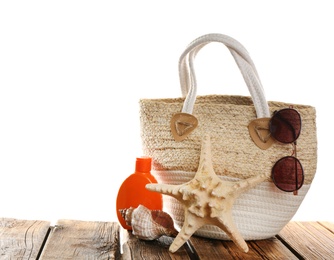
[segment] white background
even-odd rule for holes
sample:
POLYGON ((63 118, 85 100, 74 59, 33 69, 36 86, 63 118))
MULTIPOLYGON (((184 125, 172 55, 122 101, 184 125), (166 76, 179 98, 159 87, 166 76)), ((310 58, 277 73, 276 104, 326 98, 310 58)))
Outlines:
MULTIPOLYGON (((48 220, 53 222, 60 218, 90 220, 115 221, 115 200, 118 188, 124 179, 133 172, 136 157, 141 155, 138 99, 143 98, 177 97, 181 95, 179 86, 177 65, 179 56, 188 43, 199 36, 209 33, 222 33, 234 37, 247 48, 256 65, 266 92, 267 99, 312 105, 317 108, 318 154, 318 167, 316 176, 310 190, 294 218, 296 220, 321 220, 334 221, 333 199, 334 195, 333 136, 333 63, 334 57, 333 6, 330 1, 143 1, 0 1, 0 217, 48 220)), ((231 56, 223 46, 212 44, 201 51, 196 60, 199 94, 235 94, 250 95, 231 56)))

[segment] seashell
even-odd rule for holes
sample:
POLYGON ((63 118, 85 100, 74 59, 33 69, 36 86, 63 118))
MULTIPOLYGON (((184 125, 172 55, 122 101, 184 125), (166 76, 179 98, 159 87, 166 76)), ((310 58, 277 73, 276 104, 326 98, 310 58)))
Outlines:
POLYGON ((127 225, 132 226, 132 233, 140 239, 147 240, 153 240, 157 239, 162 236, 177 236, 178 232, 174 227, 174 223, 173 220, 169 214, 163 211, 159 210, 151 210, 142 205, 140 205, 136 208, 131 207, 127 209, 120 209, 121 216, 125 219, 127 225))

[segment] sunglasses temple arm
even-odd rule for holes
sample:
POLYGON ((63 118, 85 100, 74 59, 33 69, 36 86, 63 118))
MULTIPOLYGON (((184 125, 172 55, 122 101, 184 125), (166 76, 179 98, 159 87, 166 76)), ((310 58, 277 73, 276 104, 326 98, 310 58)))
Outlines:
MULTIPOLYGON (((293 195, 298 195, 298 177, 297 166, 297 162, 295 159, 295 178, 296 188, 293 192, 293 195)), ((296 158, 297 158, 297 149, 296 147, 297 145, 296 141, 293 143, 294 149, 293 153, 296 158)))

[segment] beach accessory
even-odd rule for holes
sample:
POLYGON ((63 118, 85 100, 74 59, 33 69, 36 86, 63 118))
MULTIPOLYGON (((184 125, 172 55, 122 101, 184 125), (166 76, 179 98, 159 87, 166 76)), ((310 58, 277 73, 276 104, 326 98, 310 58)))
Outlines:
POLYGON ((172 253, 180 248, 192 235, 195 232, 205 225, 215 225, 225 232, 238 248, 245 252, 248 252, 248 246, 235 224, 232 215, 232 208, 235 200, 245 192, 254 187, 268 178, 268 174, 260 174, 243 180, 235 181, 225 181, 220 179, 214 171, 211 158, 211 144, 209 135, 206 135, 202 141, 201 154, 198 169, 193 179, 186 183, 178 185, 166 184, 149 184, 145 186, 150 190, 158 192, 176 198, 184 207, 184 214, 185 220, 181 230, 173 242, 169 249, 172 253))
POLYGON ((131 227, 133 235, 140 239, 145 240, 154 240, 159 238, 162 236, 171 236, 175 237, 179 232, 174 228, 174 224, 173 220, 169 214, 160 210, 151 210, 144 206, 140 204, 137 208, 132 207, 120 210, 121 215, 125 221, 127 226, 131 227))
POLYGON ((273 138, 280 142, 285 144, 292 143, 294 148, 293 155, 295 156, 287 156, 280 159, 276 162, 272 169, 272 179, 276 186, 280 189, 287 192, 294 192, 294 195, 297 195, 297 191, 300 189, 303 184, 304 178, 304 174, 302 166, 300 162, 296 157, 297 156, 296 141, 300 135, 301 129, 301 118, 298 112, 291 108, 275 111, 270 121, 269 126, 270 133, 273 138))
POLYGON ((116 212, 119 222, 123 228, 128 230, 132 230, 132 226, 128 225, 121 213, 122 210, 131 208, 135 208, 140 205, 145 206, 151 210, 162 210, 162 195, 155 193, 149 191, 145 188, 146 184, 153 183, 157 183, 155 177, 151 175, 151 170, 152 158, 143 156, 136 158, 135 168, 135 172, 126 178, 121 185, 118 191, 116 199, 116 212))
MULTIPOLYGON (((238 183, 253 177, 266 175, 268 177, 255 186, 245 191, 234 201, 231 213, 236 228, 244 240, 265 239, 277 234, 291 219, 296 212, 310 187, 316 171, 317 157, 316 116, 315 108, 309 105, 291 104, 274 101, 266 101, 263 88, 254 64, 245 48, 236 40, 228 36, 220 34, 207 34, 194 40, 181 55, 179 62, 180 81, 182 98, 140 99, 140 115, 142 146, 144 154, 152 158, 152 172, 159 184, 174 185, 183 185, 194 179, 199 167, 201 150, 201 144, 205 136, 209 136, 211 143, 212 164, 215 174, 223 181, 238 183), (240 70, 251 96, 219 95, 198 96, 194 64, 196 56, 200 49, 212 42, 223 43, 230 51, 240 70), (270 177, 273 168, 276 162, 285 157, 291 153, 291 146, 283 144, 271 136, 269 125, 271 115, 275 112, 292 106, 300 115, 303 125, 298 138, 298 144, 295 148, 304 172, 304 181, 296 196, 291 196, 290 192, 284 192, 277 188, 270 177)), ((170 196, 164 196, 164 210, 172 216, 176 225, 183 227, 185 220, 185 206, 178 200, 170 196)), ((215 225, 205 225, 196 230, 195 234, 206 237, 220 239, 232 239, 227 233, 215 225)), ((276 184, 281 185, 279 179, 276 184)))

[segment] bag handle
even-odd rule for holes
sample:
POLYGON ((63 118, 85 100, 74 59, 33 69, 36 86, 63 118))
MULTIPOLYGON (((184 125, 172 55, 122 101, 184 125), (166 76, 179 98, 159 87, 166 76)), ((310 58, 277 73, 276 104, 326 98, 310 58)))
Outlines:
POLYGON ((179 73, 182 95, 185 99, 182 110, 182 113, 192 114, 194 104, 196 99, 197 85, 194 68, 194 60, 198 52, 206 45, 211 42, 221 42, 228 48, 235 60, 242 74, 251 95, 256 110, 257 118, 270 117, 269 107, 265 97, 263 88, 261 82, 254 64, 247 51, 242 44, 227 35, 219 34, 206 34, 192 41, 181 55, 179 61, 179 73))

